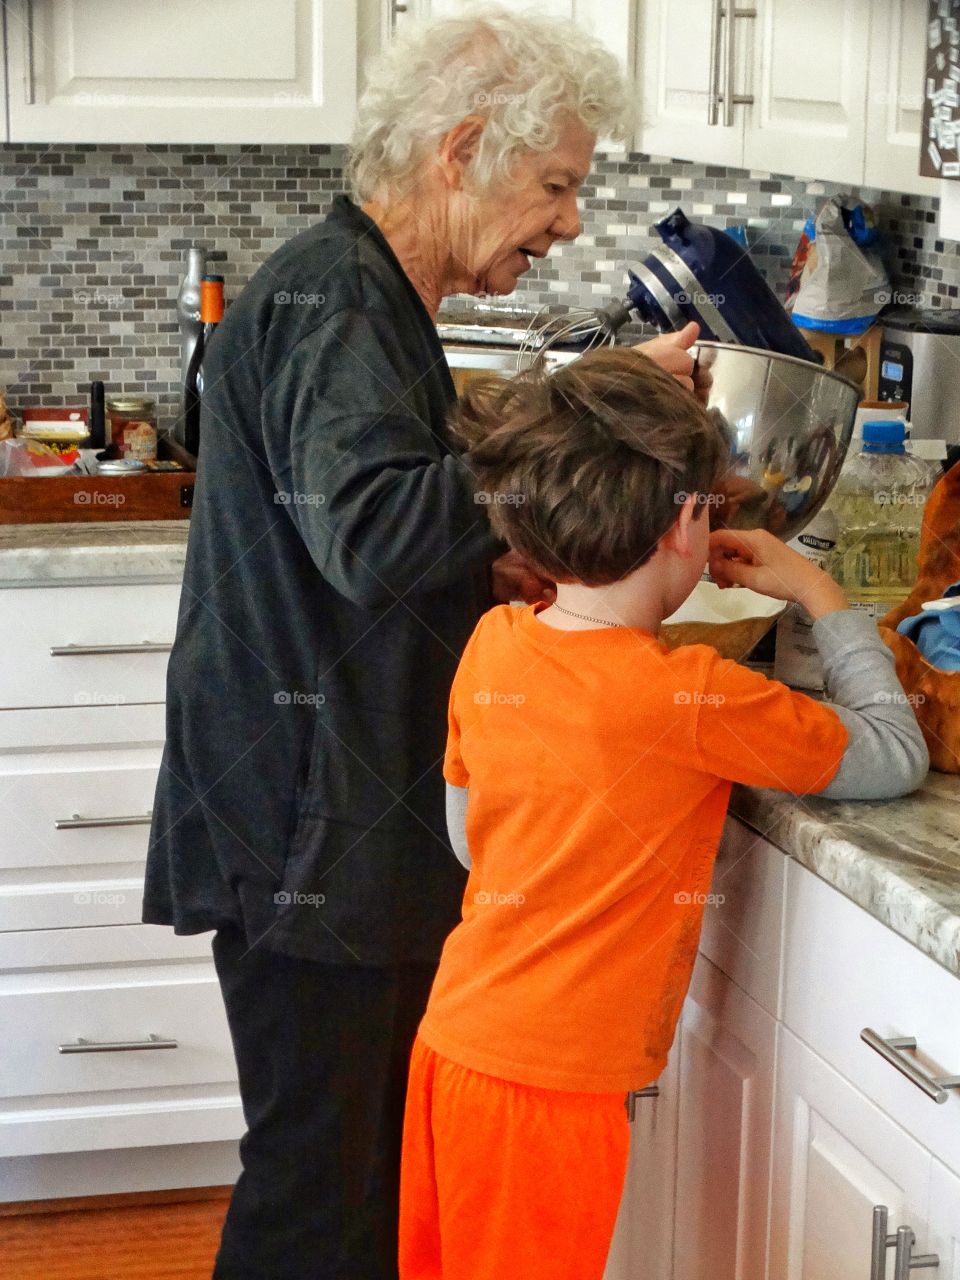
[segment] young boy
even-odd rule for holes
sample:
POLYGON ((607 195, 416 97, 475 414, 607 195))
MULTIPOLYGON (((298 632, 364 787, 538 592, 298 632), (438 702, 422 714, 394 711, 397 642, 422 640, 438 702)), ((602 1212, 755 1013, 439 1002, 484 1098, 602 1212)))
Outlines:
POLYGON ((557 585, 556 603, 519 609, 501 605, 483 616, 467 646, 452 689, 445 768, 451 841, 470 872, 461 923, 448 938, 411 1059, 401 1174, 400 1280, 601 1280, 622 1190, 628 1146, 625 1094, 655 1082, 666 1062, 696 955, 705 897, 733 782, 843 798, 893 797, 918 787, 928 766, 923 739, 872 621, 853 611, 828 575, 764 533, 709 532, 705 507, 730 449, 693 395, 633 351, 591 353, 550 377, 474 386, 459 409, 461 435, 474 445, 468 457, 498 533, 557 585), (823 705, 697 644, 668 652, 656 638, 660 624, 690 593, 708 563, 715 582, 802 603, 814 619, 833 706, 823 705))

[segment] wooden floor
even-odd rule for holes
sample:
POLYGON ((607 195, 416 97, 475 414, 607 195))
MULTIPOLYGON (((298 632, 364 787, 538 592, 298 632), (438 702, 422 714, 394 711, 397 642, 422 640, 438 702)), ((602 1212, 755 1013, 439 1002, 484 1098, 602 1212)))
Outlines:
POLYGON ((228 1187, 189 1191, 56 1202, 54 1212, 50 1202, 0 1208, 0 1275, 5 1280, 206 1280, 210 1277, 229 1196, 228 1187))

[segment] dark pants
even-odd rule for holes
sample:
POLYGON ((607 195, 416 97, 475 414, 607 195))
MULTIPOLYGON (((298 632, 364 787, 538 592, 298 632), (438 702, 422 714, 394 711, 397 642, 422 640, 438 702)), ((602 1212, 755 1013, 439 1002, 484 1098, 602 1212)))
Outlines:
POLYGON ((213 952, 236 1055, 247 1132, 239 1145, 243 1168, 229 1206, 213 1280, 397 1280, 398 1190, 403 1111, 410 1051, 436 968, 420 964, 387 968, 327 965, 279 955, 261 945, 249 950, 239 930, 219 931, 214 938, 213 952))

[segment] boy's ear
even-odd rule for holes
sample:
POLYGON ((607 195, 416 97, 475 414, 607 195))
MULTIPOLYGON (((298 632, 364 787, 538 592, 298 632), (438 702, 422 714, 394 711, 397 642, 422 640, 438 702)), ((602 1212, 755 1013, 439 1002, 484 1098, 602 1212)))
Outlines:
POLYGON ((672 551, 683 558, 688 558, 693 554, 694 546, 691 535, 691 526, 698 513, 699 494, 688 494, 680 506, 677 518, 663 537, 662 542, 672 551))

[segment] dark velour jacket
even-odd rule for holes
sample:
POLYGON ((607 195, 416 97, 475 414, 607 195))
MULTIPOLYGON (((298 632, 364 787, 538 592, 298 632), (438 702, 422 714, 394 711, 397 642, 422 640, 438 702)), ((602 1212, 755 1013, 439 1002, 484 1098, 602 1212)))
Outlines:
POLYGON ((390 964, 434 961, 459 914, 465 875, 447 843, 442 772, 449 687, 463 646, 490 599, 489 565, 501 550, 445 425, 455 394, 438 337, 427 311, 376 225, 343 196, 324 222, 291 240, 263 265, 225 315, 205 357, 200 459, 177 632, 168 672, 167 739, 157 788, 142 918, 188 934, 231 925, 242 927, 249 943, 328 963, 390 964))

